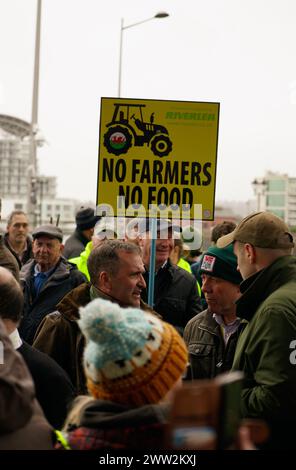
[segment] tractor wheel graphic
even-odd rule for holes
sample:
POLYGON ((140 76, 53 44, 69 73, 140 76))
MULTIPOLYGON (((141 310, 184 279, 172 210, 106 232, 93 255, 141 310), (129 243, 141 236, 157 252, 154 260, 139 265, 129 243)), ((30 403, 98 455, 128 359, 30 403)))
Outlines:
POLYGON ((152 152, 156 155, 160 157, 162 157, 166 156, 171 152, 172 148, 172 143, 168 136, 163 134, 161 135, 157 135, 152 139, 150 144, 152 152))
POLYGON ((111 126, 108 130, 104 135, 104 144, 107 149, 109 153, 116 155, 125 154, 132 145, 132 136, 128 129, 118 125, 119 126, 111 126))

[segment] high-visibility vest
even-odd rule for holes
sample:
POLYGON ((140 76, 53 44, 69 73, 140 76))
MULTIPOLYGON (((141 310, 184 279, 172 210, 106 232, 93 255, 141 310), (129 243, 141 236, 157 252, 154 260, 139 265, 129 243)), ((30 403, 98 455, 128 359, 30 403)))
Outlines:
POLYGON ((81 253, 79 257, 77 257, 69 259, 69 263, 70 262, 77 265, 78 270, 82 272, 86 277, 89 282, 90 278, 87 266, 87 261, 93 247, 92 245, 92 241, 90 241, 86 246, 84 251, 81 253))
MULTIPOLYGON (((189 263, 183 258, 180 258, 180 259, 177 265, 178 266, 183 269, 187 271, 191 274, 192 274, 191 268, 189 263)), ((195 282, 197 282, 197 286, 199 297, 201 297, 201 288, 198 281, 195 282)))
POLYGON ((71 450, 71 447, 69 445, 67 440, 65 436, 62 432, 58 430, 54 430, 56 438, 56 439, 62 446, 65 450, 71 450))

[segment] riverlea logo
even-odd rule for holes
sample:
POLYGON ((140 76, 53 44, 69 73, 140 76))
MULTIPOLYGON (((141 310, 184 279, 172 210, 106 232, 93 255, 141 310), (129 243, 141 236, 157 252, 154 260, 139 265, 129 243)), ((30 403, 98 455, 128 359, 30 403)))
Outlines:
POLYGON ((167 120, 197 121, 215 121, 216 117, 215 113, 201 112, 175 112, 169 111, 171 112, 167 112, 165 116, 167 120))

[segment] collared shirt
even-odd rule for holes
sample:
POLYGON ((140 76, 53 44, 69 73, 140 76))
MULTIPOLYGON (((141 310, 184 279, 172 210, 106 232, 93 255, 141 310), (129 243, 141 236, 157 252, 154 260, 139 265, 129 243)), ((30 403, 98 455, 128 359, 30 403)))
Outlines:
MULTIPOLYGON (((101 291, 98 289, 92 284, 91 283, 90 292, 90 299, 93 300, 97 298, 100 298, 101 296, 101 291)), ((105 295, 104 292, 103 294, 105 295)))
MULTIPOLYGON (((164 270, 168 262, 168 260, 165 260, 163 264, 158 268, 159 269, 155 271, 155 275, 156 275, 162 272, 163 268, 164 270)), ((146 271, 145 275, 147 273, 149 276, 149 268, 148 270, 145 266, 146 271)))
POLYGON ((219 324, 224 341, 225 345, 227 344, 228 340, 232 334, 236 332, 240 324, 241 320, 240 318, 237 318, 230 323, 229 324, 225 324, 222 316, 214 313, 213 317, 218 324, 219 324))
POLYGON ((35 296, 37 296, 45 283, 54 270, 55 270, 56 266, 45 272, 41 272, 38 264, 35 264, 34 269, 34 282, 35 296))
POLYGON ((166 259, 163 264, 162 264, 158 270, 158 271, 165 268, 168 262, 166 259))
POLYGON ((22 344, 22 340, 21 339, 17 327, 9 336, 9 337, 14 349, 16 350, 20 348, 22 344))

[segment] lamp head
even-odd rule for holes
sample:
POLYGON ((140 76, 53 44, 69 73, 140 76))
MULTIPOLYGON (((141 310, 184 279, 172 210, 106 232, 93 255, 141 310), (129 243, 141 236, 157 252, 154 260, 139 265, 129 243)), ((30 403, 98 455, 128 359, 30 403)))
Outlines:
POLYGON ((164 18, 169 16, 170 15, 166 12, 157 12, 159 13, 155 14, 154 18, 164 18))

